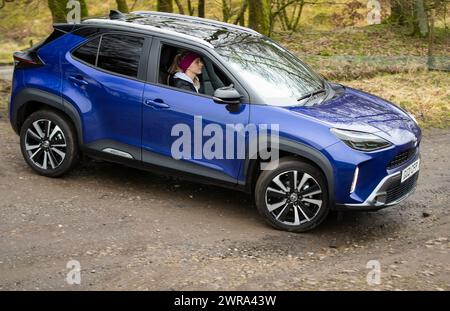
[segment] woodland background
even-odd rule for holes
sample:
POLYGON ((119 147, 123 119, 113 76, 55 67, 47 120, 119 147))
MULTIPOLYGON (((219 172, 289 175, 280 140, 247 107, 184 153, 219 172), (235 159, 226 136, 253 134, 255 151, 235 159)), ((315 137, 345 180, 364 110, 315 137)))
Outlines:
MULTIPOLYGON (((274 39, 292 51, 328 79, 365 90, 376 94, 406 108, 416 115, 420 123, 426 127, 450 127, 450 37, 449 26, 450 0, 239 0, 80 0, 82 17, 88 17, 105 15, 112 9, 128 12, 139 10, 155 10, 204 17, 250 27, 274 39), (380 10, 379 24, 371 24, 377 6, 380 10)), ((67 14, 67 0, 0 0, 0 65, 12 65, 12 52, 29 47, 48 36, 54 22, 65 22, 67 14)), ((8 93, 9 83, 0 80, 0 92, 8 93)), ((0 99, 0 108, 6 107, 6 96, 0 99)))

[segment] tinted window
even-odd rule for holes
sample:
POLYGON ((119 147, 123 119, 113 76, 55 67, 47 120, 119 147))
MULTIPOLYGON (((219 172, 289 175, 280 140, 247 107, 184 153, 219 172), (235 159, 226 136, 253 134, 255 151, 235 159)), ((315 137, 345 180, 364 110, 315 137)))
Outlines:
POLYGON ((269 99, 273 103, 277 105, 299 105, 298 100, 307 95, 323 88, 323 83, 322 79, 298 59, 289 53, 284 49, 269 39, 262 38, 248 37, 247 39, 233 43, 226 44, 216 48, 216 50, 241 76, 252 84, 262 97, 269 99))
POLYGON ((98 37, 94 39, 83 45, 73 52, 73 56, 77 57, 79 59, 92 65, 95 65, 98 48, 98 45, 100 41, 100 37, 98 37))
POLYGON ((109 71, 132 77, 137 77, 140 58, 142 52, 144 40, 143 38, 121 35, 115 34, 113 35, 103 35, 99 52, 97 64, 98 67, 109 71))

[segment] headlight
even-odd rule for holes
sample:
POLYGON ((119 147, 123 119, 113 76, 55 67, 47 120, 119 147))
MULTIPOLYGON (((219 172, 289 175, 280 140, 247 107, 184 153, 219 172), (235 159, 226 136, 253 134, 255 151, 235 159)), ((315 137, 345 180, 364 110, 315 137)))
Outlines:
POLYGON ((376 135, 368 133, 348 130, 338 129, 332 128, 331 132, 349 146, 354 149, 362 151, 373 151, 385 148, 391 145, 388 141, 376 135))

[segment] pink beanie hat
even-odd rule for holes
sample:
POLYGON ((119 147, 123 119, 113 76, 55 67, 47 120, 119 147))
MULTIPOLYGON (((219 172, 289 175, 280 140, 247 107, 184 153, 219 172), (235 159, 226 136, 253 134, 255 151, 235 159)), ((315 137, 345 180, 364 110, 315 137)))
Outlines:
POLYGON ((181 58, 179 66, 183 71, 184 72, 187 70, 194 61, 196 59, 201 57, 197 54, 193 52, 190 52, 181 58))

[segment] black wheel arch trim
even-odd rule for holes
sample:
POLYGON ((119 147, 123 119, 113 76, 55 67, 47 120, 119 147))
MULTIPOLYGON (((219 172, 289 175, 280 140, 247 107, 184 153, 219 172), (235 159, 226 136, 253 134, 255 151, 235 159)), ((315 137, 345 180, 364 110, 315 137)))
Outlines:
POLYGON ((38 102, 49 106, 66 114, 70 118, 76 129, 78 141, 80 145, 83 144, 82 129, 82 122, 78 111, 73 105, 63 99, 61 96, 53 94, 49 92, 35 88, 25 88, 15 96, 11 104, 13 108, 10 121, 14 130, 18 135, 20 132, 20 127, 24 119, 20 114, 24 113, 24 108, 28 105, 34 102, 38 102))
MULTIPOLYGON (((310 161, 321 169, 325 176, 328 189, 328 198, 331 206, 334 206, 334 177, 333 168, 329 160, 318 150, 308 145, 285 138, 279 137, 279 152, 287 152, 295 156, 296 155, 306 159, 310 161)), ((255 170, 259 170, 258 161, 249 156, 245 162, 244 170, 246 179, 245 186, 245 191, 249 193, 253 191, 252 186, 256 183, 255 170)))

